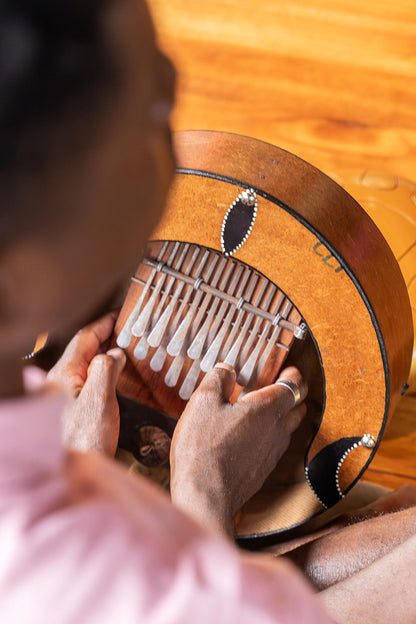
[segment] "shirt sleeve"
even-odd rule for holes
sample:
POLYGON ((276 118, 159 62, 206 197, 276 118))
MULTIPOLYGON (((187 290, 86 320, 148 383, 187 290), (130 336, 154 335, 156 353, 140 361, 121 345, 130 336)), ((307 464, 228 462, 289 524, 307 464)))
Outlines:
POLYGON ((265 555, 243 554, 226 540, 196 523, 171 505, 166 495, 142 479, 127 473, 113 462, 100 457, 70 453, 62 475, 46 479, 37 485, 25 499, 31 510, 24 522, 18 554, 13 557, 7 574, 8 582, 7 591, 1 592, 2 610, 8 622, 53 624, 138 624, 270 624, 329 624, 330 620, 322 611, 311 590, 299 573, 287 562, 265 555))

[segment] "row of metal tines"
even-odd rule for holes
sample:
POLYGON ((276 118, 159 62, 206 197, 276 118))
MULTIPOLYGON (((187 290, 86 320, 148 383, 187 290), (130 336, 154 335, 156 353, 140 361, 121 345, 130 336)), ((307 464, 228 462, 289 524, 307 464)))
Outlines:
POLYGON ((293 306, 277 287, 251 268, 234 259, 227 258, 220 253, 191 244, 165 241, 161 246, 156 258, 144 258, 143 263, 151 269, 146 281, 133 277, 142 287, 138 300, 119 334, 117 342, 120 347, 127 348, 134 337, 138 339, 134 349, 134 357, 141 361, 151 354, 150 366, 153 371, 162 371, 168 355, 173 358, 164 380, 167 386, 176 386, 186 362, 192 361, 179 390, 179 395, 186 400, 191 396, 201 373, 210 370, 219 359, 236 368, 238 374, 237 383, 245 387, 252 385, 275 346, 288 350, 287 346, 277 341, 283 329, 290 329, 298 339, 304 337, 305 329, 303 325, 296 325, 287 320, 293 306))

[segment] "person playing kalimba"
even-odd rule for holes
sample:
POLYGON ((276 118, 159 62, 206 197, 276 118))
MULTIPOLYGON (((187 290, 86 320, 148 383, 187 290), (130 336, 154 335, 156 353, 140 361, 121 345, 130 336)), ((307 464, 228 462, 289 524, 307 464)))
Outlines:
MULTIPOLYGON (((231 368, 220 364, 207 374, 182 416, 171 444, 172 500, 143 479, 130 475, 113 460, 118 436, 118 411, 115 388, 126 359, 121 348, 104 350, 117 316, 111 312, 78 332, 45 380, 39 370, 23 369, 22 355, 30 350, 33 336, 46 330, 58 338, 75 329, 91 316, 137 265, 138 253, 159 218, 174 168, 168 121, 173 95, 174 76, 171 65, 156 47, 148 11, 142 0, 14 0, 0 5, 1 242, 0 403, 0 619, 8 623, 150 622, 154 623, 237 622, 325 623, 332 621, 300 572, 284 558, 238 552, 230 540, 234 513, 259 487, 280 458, 303 415, 306 386, 297 368, 284 368, 276 384, 248 394, 231 407, 228 400, 236 378, 231 368)), ((348 581, 340 571, 334 593, 327 593, 324 603, 337 621, 349 621, 348 581)), ((354 600, 365 601, 366 592, 378 587, 381 598, 387 581, 379 577, 354 586, 354 600)), ((402 564, 388 581, 390 594, 407 577, 409 597, 416 587, 402 564)), ((415 537, 407 540, 407 557, 415 559, 415 537)), ((366 610, 363 601, 356 610, 366 610)))

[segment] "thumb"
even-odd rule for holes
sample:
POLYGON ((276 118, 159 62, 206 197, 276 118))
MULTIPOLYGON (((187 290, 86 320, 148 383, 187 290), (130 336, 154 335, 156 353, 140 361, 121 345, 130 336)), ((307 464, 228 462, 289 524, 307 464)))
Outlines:
POLYGON ((215 399, 221 404, 229 401, 235 386, 236 380, 236 374, 234 369, 230 365, 223 363, 217 363, 213 369, 206 374, 194 395, 202 392, 202 393, 215 395, 215 399))
POLYGON ((91 362, 88 371, 88 376, 84 387, 87 386, 93 387, 96 391, 99 390, 109 393, 115 392, 118 381, 122 371, 126 363, 126 354, 119 348, 114 348, 109 350, 106 354, 100 354, 94 357, 91 362))
POLYGON ((116 347, 107 351, 106 355, 110 357, 115 363, 113 366, 113 370, 115 378, 116 385, 122 372, 126 364, 127 358, 125 352, 121 349, 116 347))

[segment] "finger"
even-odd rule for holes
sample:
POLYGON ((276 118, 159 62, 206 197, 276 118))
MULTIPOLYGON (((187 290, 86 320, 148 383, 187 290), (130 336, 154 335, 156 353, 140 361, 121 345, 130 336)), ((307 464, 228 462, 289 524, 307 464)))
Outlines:
POLYGON ((305 403, 301 403, 291 410, 288 414, 288 418, 290 418, 291 432, 295 431, 299 426, 304 418, 306 414, 307 410, 305 403))
MULTIPOLYGON (((274 418, 282 418, 292 411, 295 406, 295 400, 293 392, 285 386, 278 385, 276 383, 249 393, 240 398, 238 403, 245 403, 261 417, 274 418)), ((301 402, 306 397, 307 389, 307 385, 304 381, 299 371, 294 367, 289 367, 281 372, 277 381, 284 380, 292 382, 299 391, 301 402)), ((300 418, 289 418, 288 423, 291 432, 299 425, 300 418)), ((301 414, 301 412, 296 412, 296 414, 301 414)))
POLYGON ((63 363, 74 361, 78 362, 81 360, 89 363, 98 352, 102 343, 109 339, 113 332, 115 323, 119 312, 118 310, 113 310, 85 327, 78 332, 70 342, 65 350, 61 359, 63 363))
POLYGON ((125 352, 120 348, 116 347, 107 351, 107 355, 114 359, 118 365, 119 370, 118 373, 118 378, 119 377, 126 363, 127 358, 125 352))
POLYGON ((91 362, 88 371, 88 375, 83 389, 105 399, 112 398, 115 394, 117 384, 122 371, 126 362, 126 354, 119 348, 110 349, 106 354, 100 354, 94 357, 91 362))
POLYGON ((306 397, 308 389, 307 382, 303 378, 300 372, 297 368, 293 366, 289 366, 281 371, 275 384, 279 381, 283 381, 285 380, 294 383, 299 391, 300 397, 298 403, 302 402, 306 397))
POLYGON ((211 400, 216 401, 219 405, 228 402, 234 389, 236 381, 236 372, 230 365, 223 363, 217 363, 213 369, 206 374, 197 390, 193 395, 194 398, 202 395, 211 395, 211 400))

